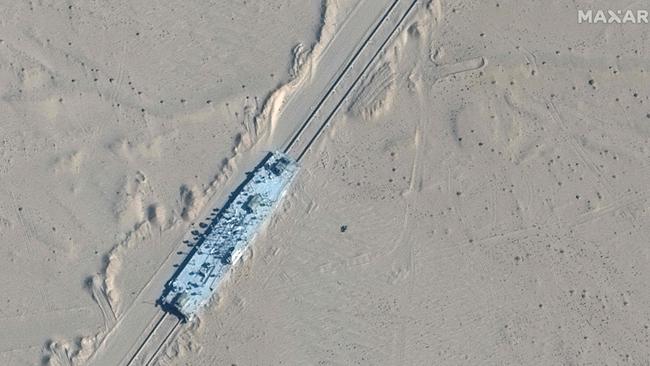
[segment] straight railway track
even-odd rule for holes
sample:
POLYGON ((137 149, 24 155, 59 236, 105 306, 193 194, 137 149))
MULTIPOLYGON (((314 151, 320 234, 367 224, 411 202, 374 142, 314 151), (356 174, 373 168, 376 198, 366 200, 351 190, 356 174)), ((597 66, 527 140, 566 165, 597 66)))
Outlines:
POLYGON ((153 326, 142 341, 130 356, 126 355, 123 361, 127 361, 124 365, 128 366, 148 366, 153 364, 158 358, 160 353, 180 329, 181 320, 167 312, 161 311, 154 317, 153 326), (126 359, 128 356, 128 361, 126 359))

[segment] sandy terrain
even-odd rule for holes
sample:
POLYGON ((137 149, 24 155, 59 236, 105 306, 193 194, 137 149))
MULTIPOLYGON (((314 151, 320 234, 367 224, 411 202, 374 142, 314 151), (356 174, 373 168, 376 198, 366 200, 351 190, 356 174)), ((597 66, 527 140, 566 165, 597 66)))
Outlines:
MULTIPOLYGON (((420 11, 381 62, 377 63, 317 147, 304 161, 304 169, 292 195, 263 238, 254 243, 254 254, 223 292, 222 302, 203 317, 199 328, 184 335, 191 350, 181 348, 182 358, 170 358, 169 365, 223 364, 249 365, 310 364, 326 365, 647 364, 649 351, 648 248, 648 143, 648 132, 648 26, 577 25, 574 6, 566 7, 563 2, 442 2, 420 11)), ((174 356, 179 345, 167 351, 174 356)))
POLYGON ((210 192, 229 171, 228 160, 237 149, 243 150, 257 132, 254 119, 272 91, 288 81, 302 51, 313 43, 319 29, 321 8, 318 2, 280 1, 257 3, 222 4, 147 2, 72 3, 62 1, 6 3, 1 12, 0 70, 1 86, 0 198, 1 286, 4 294, 0 318, 0 365, 32 365, 47 361, 54 352, 54 364, 74 354, 82 342, 86 350, 92 349, 92 336, 111 326, 129 304, 129 299, 171 249, 167 242, 180 239, 210 192), (151 253, 134 261, 130 256, 151 253))
MULTIPOLYGON (((650 100, 649 24, 577 24, 577 8, 625 8, 623 1, 433 1, 420 3, 395 39, 354 89, 326 131, 302 162, 302 172, 285 202, 221 292, 221 297, 171 343, 158 363, 165 365, 454 365, 647 364, 650 360, 649 262, 650 100)), ((138 331, 131 320, 150 308, 157 290, 150 280, 177 246, 264 151, 282 144, 309 110, 295 107, 316 99, 343 62, 327 51, 333 49, 348 58, 356 41, 385 6, 382 2, 324 1, 276 1, 213 5, 200 3, 142 5, 137 2, 84 5, 28 3, 3 7, 0 58, 2 129, 0 148, 0 278, 6 304, 0 311, 0 363, 10 365, 63 365, 112 364, 111 350, 122 347, 113 333, 138 331)))

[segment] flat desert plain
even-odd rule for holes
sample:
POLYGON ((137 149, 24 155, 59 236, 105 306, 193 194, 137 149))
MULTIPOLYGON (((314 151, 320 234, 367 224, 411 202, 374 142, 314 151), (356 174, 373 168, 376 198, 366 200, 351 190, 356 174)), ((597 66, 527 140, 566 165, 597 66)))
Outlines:
MULTIPOLYGON (((164 347, 156 365, 647 365, 650 361, 650 190, 650 24, 578 24, 578 9, 643 9, 646 3, 617 1, 435 0, 419 2, 343 101, 327 127, 301 161, 301 171, 280 207, 219 291, 219 296, 164 347)), ((215 197, 227 194, 261 153, 279 147, 289 129, 290 102, 303 96, 335 60, 326 55, 360 19, 375 18, 373 1, 331 0, 306 2, 277 0, 262 2, 109 3, 31 2, 6 5, 1 12, 0 73, 2 91, 0 129, 0 290, 0 363, 8 365, 84 365, 92 363, 134 303, 140 303, 142 290, 186 233, 199 227, 215 197)))

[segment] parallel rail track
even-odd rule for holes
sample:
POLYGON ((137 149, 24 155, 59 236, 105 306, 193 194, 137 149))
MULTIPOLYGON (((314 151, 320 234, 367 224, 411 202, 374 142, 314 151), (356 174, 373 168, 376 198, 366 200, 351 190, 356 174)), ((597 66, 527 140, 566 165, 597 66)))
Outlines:
MULTIPOLYGON (((354 80, 314 134, 297 156, 295 160, 300 161, 325 129, 363 77, 374 62, 382 53, 387 45, 400 28, 405 20, 410 14, 417 4, 418 0, 411 0, 411 3, 390 31, 388 35, 381 43, 379 47, 366 63, 361 71, 354 80)), ((333 95, 336 88, 341 82, 371 41, 377 32, 389 17, 391 13, 397 6, 401 0, 395 0, 388 9, 382 16, 373 29, 346 65, 341 73, 335 80, 302 125, 291 139, 283 152, 289 154, 294 146, 299 142, 302 135, 328 99, 333 95)))
POLYGON ((143 340, 128 360, 126 366, 138 365, 139 366, 149 366, 157 359, 160 352, 167 343, 180 328, 181 320, 173 316, 169 313, 162 311, 153 318, 157 318, 152 329, 148 332, 143 340), (154 339, 159 341, 151 343, 154 339))
MULTIPOLYGON (((165 346, 181 328, 181 320, 161 310, 153 319, 157 318, 152 329, 147 333, 142 341, 129 358, 125 366, 149 366, 158 359, 160 352, 165 346), (152 344, 153 339, 160 340, 152 344), (166 332, 164 328, 169 328, 166 332)), ((290 139, 283 151, 284 153, 291 154, 293 149, 301 140, 302 136, 326 103, 335 93, 336 89, 355 65, 362 53, 373 40, 378 31, 386 22, 402 0, 395 0, 377 22, 371 31, 330 86, 309 115, 297 131, 290 139)), ((295 157, 297 161, 301 161, 314 143, 330 123, 333 118, 375 61, 382 53, 387 45, 398 31, 417 4, 418 0, 411 0, 409 6, 399 17, 396 23, 385 38, 381 41, 380 45, 364 65, 362 69, 330 111, 311 137, 295 157)))

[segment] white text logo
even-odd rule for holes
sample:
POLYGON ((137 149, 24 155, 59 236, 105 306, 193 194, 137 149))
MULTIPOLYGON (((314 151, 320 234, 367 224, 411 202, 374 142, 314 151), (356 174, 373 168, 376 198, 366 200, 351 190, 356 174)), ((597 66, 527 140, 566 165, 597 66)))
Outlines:
POLYGON ((632 24, 649 24, 649 12, 646 10, 635 10, 637 11, 629 10, 578 10, 578 24, 586 23, 619 24, 623 24, 627 23, 632 24))

